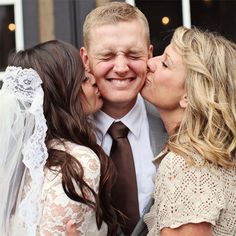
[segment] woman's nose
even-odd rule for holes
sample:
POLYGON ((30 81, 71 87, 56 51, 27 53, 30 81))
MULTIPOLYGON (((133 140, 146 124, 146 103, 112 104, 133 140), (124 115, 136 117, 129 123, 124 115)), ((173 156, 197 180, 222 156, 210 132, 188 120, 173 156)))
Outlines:
POLYGON ((160 61, 161 57, 162 56, 157 56, 149 59, 147 64, 148 66, 148 70, 152 72, 154 72, 157 68, 158 62, 160 61))
POLYGON ((86 72, 85 75, 87 79, 88 82, 92 85, 96 84, 96 82, 95 77, 91 74, 86 72))
POLYGON ((154 58, 150 58, 147 63, 148 69, 149 71, 154 72, 156 68, 156 57, 152 57, 154 58))
POLYGON ((96 81, 94 76, 90 76, 90 79, 89 80, 92 85, 96 84, 96 81))

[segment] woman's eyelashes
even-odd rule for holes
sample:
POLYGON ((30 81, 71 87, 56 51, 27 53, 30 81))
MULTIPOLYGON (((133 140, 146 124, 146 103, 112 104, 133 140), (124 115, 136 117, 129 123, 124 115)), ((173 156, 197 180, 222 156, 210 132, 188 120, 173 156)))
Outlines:
POLYGON ((163 61, 161 62, 163 67, 168 68, 167 64, 163 61))
POLYGON ((89 80, 89 77, 84 77, 83 82, 85 82, 89 80))

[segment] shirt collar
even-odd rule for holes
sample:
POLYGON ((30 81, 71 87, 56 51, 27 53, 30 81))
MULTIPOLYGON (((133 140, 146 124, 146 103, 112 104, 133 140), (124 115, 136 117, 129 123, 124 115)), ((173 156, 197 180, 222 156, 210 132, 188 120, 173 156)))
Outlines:
POLYGON ((103 137, 104 137, 112 123, 114 122, 114 119, 102 111, 100 110, 98 111, 93 115, 93 119, 95 124, 102 136, 103 137))
POLYGON ((134 135, 136 138, 140 135, 142 123, 144 118, 145 118, 146 113, 145 106, 143 99, 139 94, 136 102, 134 106, 125 116, 118 120, 116 120, 100 110, 93 115, 93 119, 96 125, 100 131, 103 137, 105 136, 110 126, 113 122, 120 121, 124 123, 134 135))
POLYGON ((139 95, 136 102, 134 106, 125 116, 121 118, 121 120, 129 129, 134 135, 135 137, 139 137, 141 131, 142 123, 144 119, 146 112, 144 102, 141 96, 139 95))

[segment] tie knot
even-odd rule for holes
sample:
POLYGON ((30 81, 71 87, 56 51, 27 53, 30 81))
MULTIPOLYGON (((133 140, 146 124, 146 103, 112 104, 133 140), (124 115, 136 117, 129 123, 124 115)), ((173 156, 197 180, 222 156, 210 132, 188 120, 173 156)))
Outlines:
POLYGON ((119 121, 120 122, 112 123, 112 124, 108 130, 108 132, 111 136, 114 139, 123 138, 127 137, 127 135, 129 131, 128 127, 126 127, 123 123, 119 121))

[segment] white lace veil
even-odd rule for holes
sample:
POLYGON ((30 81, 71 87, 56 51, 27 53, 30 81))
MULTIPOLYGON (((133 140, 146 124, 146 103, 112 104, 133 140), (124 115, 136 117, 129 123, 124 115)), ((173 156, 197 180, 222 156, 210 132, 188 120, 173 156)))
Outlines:
POLYGON ((41 87, 42 82, 37 72, 32 69, 23 69, 20 67, 7 67, 4 75, 2 88, 0 91, 0 192, 0 236, 7 236, 24 235, 34 236, 36 232, 36 228, 40 218, 41 208, 40 201, 43 179, 43 169, 48 156, 45 144, 45 139, 47 128, 43 112, 43 91, 41 87), (28 177, 29 185, 25 188, 25 181, 28 177))

